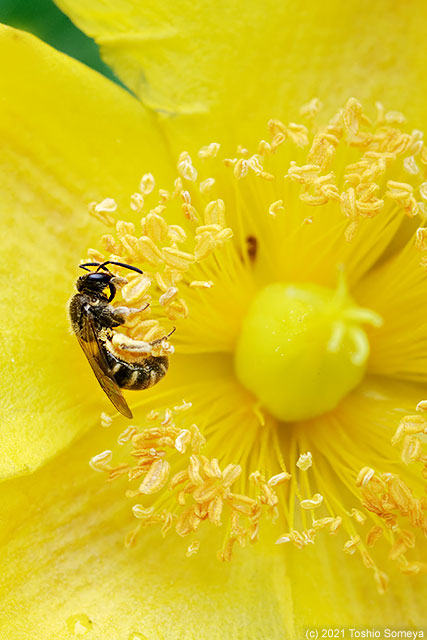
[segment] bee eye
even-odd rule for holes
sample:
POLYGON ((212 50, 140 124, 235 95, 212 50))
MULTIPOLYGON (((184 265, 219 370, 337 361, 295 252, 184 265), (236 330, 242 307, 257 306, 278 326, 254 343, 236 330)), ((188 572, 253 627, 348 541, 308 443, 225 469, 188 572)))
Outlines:
POLYGON ((103 283, 106 285, 110 282, 111 276, 110 274, 104 273, 94 272, 96 273, 92 273, 87 276, 87 281, 91 283, 103 283))

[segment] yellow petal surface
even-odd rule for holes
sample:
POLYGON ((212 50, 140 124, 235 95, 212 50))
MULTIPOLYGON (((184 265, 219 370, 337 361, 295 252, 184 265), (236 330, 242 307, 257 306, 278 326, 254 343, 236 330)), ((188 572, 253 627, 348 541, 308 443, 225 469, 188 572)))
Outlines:
POLYGON ((426 285, 425 272, 420 263, 422 254, 415 248, 413 237, 401 251, 372 271, 358 284, 355 294, 363 305, 375 304, 384 322, 383 327, 378 332, 375 340, 371 340, 372 350, 369 368, 372 373, 418 382, 425 383, 427 376, 427 325, 425 312, 426 296, 426 285))
POLYGON ((217 537, 202 536, 201 554, 187 559, 186 550, 189 543, 173 534, 163 540, 159 531, 143 531, 136 549, 125 549, 123 543, 125 534, 134 524, 122 483, 106 484, 103 475, 95 473, 88 467, 88 458, 118 437, 113 427, 109 432, 100 429, 93 431, 31 476, 12 480, 3 484, 1 497, 5 519, 1 528, 3 539, 0 544, 2 563, 0 582, 0 637, 9 640, 28 638, 48 640, 72 640, 82 635, 95 640, 115 640, 119 638, 137 640, 174 640, 238 638, 280 640, 293 637, 293 617, 289 586, 281 554, 274 545, 241 553, 233 564, 225 565, 216 560, 217 537))
MULTIPOLYGON (((201 542, 200 552, 189 559, 184 555, 190 539, 180 539, 171 530, 164 541, 158 530, 142 530, 136 548, 125 549, 122 540, 134 523, 129 508, 133 501, 124 498, 127 481, 105 483, 104 476, 90 470, 86 461, 101 448, 114 448, 118 428, 114 426, 108 430, 94 429, 30 477, 17 478, 3 484, 0 495, 3 504, 0 546, 2 569, 0 580, 0 637, 16 640, 26 637, 68 640, 81 636, 96 639, 169 640, 212 639, 285 640, 303 637, 306 629, 322 626, 396 628, 413 625, 416 630, 423 625, 423 592, 420 578, 405 577, 393 570, 384 553, 381 559, 390 571, 392 580, 386 596, 381 597, 376 593, 371 575, 358 557, 343 555, 342 541, 326 534, 318 536, 315 545, 300 551, 291 546, 275 546, 273 542, 281 527, 261 529, 262 543, 237 550, 231 564, 220 564, 214 555, 224 531, 212 529, 196 536, 201 542)), ((363 401, 374 407, 378 399, 368 395, 383 392, 380 408, 393 412, 393 396, 400 404, 406 394, 403 387, 394 387, 388 395, 385 383, 366 383, 363 401)), ((342 434, 361 400, 356 396, 338 416, 338 432, 342 434)), ((189 358, 178 374, 187 374, 193 360, 189 358)), ((325 418, 323 428, 337 428, 325 418)), ((196 361, 195 373, 200 374, 201 370, 196 361)))
POLYGON ((102 408, 102 395, 73 336, 69 332, 66 304, 73 291, 73 282, 77 277, 77 266, 90 242, 104 233, 103 226, 88 215, 87 204, 114 195, 120 206, 138 186, 141 175, 150 168, 167 175, 167 156, 150 116, 129 94, 82 65, 46 46, 32 37, 3 26, 0 30, 0 140, 0 208, 1 212, 0 241, 2 256, 0 271, 2 296, 1 369, 0 477, 29 472, 69 442, 78 432, 92 424, 102 408), (153 149, 157 150, 156 158, 147 159, 153 149))
POLYGON ((259 131, 269 117, 294 117, 300 106, 317 95, 328 107, 341 103, 351 95, 373 102, 380 99, 389 108, 404 109, 411 119, 419 118, 424 110, 423 102, 413 97, 426 94, 427 82, 419 50, 424 46, 427 6, 420 0, 408 4, 351 0, 344 4, 336 0, 323 3, 313 0, 300 5, 288 0, 283 2, 250 0, 230 3, 225 0, 213 3, 206 0, 196 3, 186 0, 159 2, 135 2, 131 0, 95 0, 89 3, 82 0, 60 0, 56 3, 74 20, 79 27, 98 42, 103 56, 128 86, 149 106, 163 114, 186 114, 185 132, 181 119, 171 119, 166 126, 172 129, 175 138, 181 135, 180 145, 187 139, 204 136, 216 138, 225 131, 245 145, 253 142, 254 131, 259 131), (204 116, 207 112, 213 116, 208 125, 204 116))
MULTIPOLYGON (((383 541, 368 549, 382 570, 388 574, 390 581, 385 595, 379 595, 373 585, 372 573, 363 563, 359 553, 350 556, 343 553, 343 543, 349 535, 345 523, 337 535, 318 535, 314 543, 293 554, 289 547, 286 566, 292 579, 292 588, 295 616, 301 627, 336 627, 375 628, 383 632, 385 628, 410 628, 416 630, 425 629, 425 617, 422 603, 425 596, 425 577, 405 577, 388 556, 389 544, 383 541)), ((333 507, 340 501, 350 513, 352 507, 360 508, 360 495, 354 479, 364 464, 386 471, 398 472, 420 484, 416 470, 398 464, 398 452, 391 445, 390 440, 401 419, 414 405, 422 392, 421 386, 395 382, 384 378, 367 377, 357 390, 347 396, 335 411, 307 423, 300 423, 291 436, 296 444, 287 443, 289 448, 301 451, 311 450, 313 454, 313 472, 315 485, 327 500, 335 494, 331 503, 333 507)), ((375 521, 366 510, 367 519, 364 524, 354 526, 363 541, 375 521)), ((423 538, 416 552, 424 558, 423 538)), ((282 435, 285 442, 287 433, 282 435)))
POLYGON ((358 556, 345 556, 334 537, 324 537, 316 541, 315 546, 305 549, 301 552, 289 553, 287 567, 289 574, 293 576, 292 584, 296 618, 299 622, 300 638, 305 634, 306 629, 321 628, 345 628, 349 637, 349 628, 364 629, 377 629, 382 633, 387 629, 410 629, 414 631, 425 630, 425 617, 423 613, 424 587, 424 578, 420 577, 414 579, 403 576, 396 571, 390 577, 394 582, 385 595, 379 595, 373 587, 372 577, 358 556))

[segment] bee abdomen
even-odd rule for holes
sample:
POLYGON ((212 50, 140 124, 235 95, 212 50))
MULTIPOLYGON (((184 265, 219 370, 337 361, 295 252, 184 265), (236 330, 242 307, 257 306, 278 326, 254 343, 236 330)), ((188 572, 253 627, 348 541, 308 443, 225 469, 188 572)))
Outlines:
POLYGON ((156 357, 152 356, 147 357, 143 363, 128 363, 122 360, 117 359, 111 353, 107 353, 107 358, 111 367, 111 372, 119 388, 138 390, 149 388, 155 384, 165 375, 168 368, 168 358, 165 356, 156 357))

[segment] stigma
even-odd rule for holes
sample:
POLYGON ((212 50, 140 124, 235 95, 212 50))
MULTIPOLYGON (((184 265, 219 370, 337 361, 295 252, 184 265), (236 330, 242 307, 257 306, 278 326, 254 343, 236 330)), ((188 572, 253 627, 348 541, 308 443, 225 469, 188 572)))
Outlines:
POLYGON ((336 290, 324 286, 308 283, 291 284, 287 283, 274 283, 262 288, 254 298, 243 322, 235 353, 235 372, 241 383, 255 395, 259 404, 279 420, 287 422, 305 420, 322 414, 335 408, 343 398, 361 382, 365 372, 370 350, 367 336, 363 328, 364 323, 379 328, 382 324, 382 318, 372 310, 358 307, 348 293, 342 270, 336 290))

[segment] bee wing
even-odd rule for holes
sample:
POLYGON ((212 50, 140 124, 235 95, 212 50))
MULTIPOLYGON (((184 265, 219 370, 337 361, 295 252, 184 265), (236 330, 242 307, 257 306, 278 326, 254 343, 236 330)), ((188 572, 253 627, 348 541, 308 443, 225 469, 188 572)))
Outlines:
POLYGON ((98 340, 97 333, 91 314, 87 314, 82 332, 82 336, 77 336, 79 343, 91 366, 100 385, 118 411, 130 420, 133 416, 121 391, 114 379, 110 368, 98 340))

